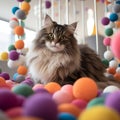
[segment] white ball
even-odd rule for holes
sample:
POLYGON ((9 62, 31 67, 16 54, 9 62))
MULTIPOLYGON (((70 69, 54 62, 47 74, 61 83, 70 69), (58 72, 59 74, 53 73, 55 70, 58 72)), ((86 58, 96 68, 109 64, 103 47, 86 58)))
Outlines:
POLYGON ((107 87, 103 90, 103 93, 111 93, 115 91, 120 90, 120 88, 117 87, 113 85, 111 85, 107 87))
POLYGON ((9 59, 7 64, 9 68, 13 69, 18 67, 19 65, 19 61, 17 60, 14 61, 9 59))
POLYGON ((120 73, 120 67, 117 67, 116 69, 116 73, 120 73))
POLYGON ((115 23, 114 22, 110 22, 109 24, 104 27, 106 28, 115 28, 115 23))
POLYGON ((104 52, 104 58, 108 60, 108 61, 112 59, 114 57, 113 53, 109 50, 108 50, 104 52))
POLYGON ((118 66, 118 62, 115 60, 111 60, 109 63, 109 67, 112 67, 117 68, 118 66))
POLYGON ((20 24, 16 21, 14 20, 12 20, 9 22, 9 26, 13 29, 20 24))

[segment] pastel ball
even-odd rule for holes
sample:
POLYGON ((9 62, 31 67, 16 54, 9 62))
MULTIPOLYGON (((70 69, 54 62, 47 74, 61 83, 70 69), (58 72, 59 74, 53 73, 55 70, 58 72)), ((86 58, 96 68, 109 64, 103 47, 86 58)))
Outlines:
POLYGON ((19 7, 16 7, 16 6, 12 8, 12 12, 14 15, 16 11, 19 10, 19 7))
POLYGON ((109 17, 110 21, 114 22, 118 20, 118 15, 115 13, 111 13, 109 17))
POLYGON ((18 74, 25 75, 26 75, 28 70, 26 66, 22 65, 20 65, 17 70, 18 74))
POLYGON ((57 120, 58 111, 57 106, 55 102, 49 95, 45 94, 33 94, 35 95, 30 96, 25 102, 23 106, 23 115, 26 116, 36 117, 41 118, 45 120, 57 120))
POLYGON ((15 48, 18 49, 23 49, 24 47, 24 41, 22 40, 19 40, 15 41, 15 48))
POLYGON ((12 50, 16 50, 15 46, 12 44, 8 46, 8 51, 10 52, 12 50))
POLYGON ((103 17, 101 21, 102 24, 104 25, 108 25, 110 21, 108 17, 103 17))
POLYGON ((4 111, 14 107, 17 107, 18 105, 18 101, 17 96, 8 89, 0 89, 0 109, 4 111))
POLYGON ((47 0, 45 1, 45 5, 47 9, 51 7, 51 2, 47 0))
POLYGON ((120 31, 118 29, 118 33, 117 31, 113 36, 111 43, 111 49, 113 53, 116 58, 120 59, 120 31))
POLYGON ((112 67, 117 68, 118 66, 118 61, 114 60, 111 60, 109 63, 109 67, 112 67))
POLYGON ((73 115, 72 114, 63 112, 64 113, 59 113, 58 116, 58 120, 76 120, 76 117, 73 115))
POLYGON ((120 118, 119 114, 115 111, 112 109, 107 108, 109 107, 103 106, 95 106, 93 107, 92 107, 83 111, 78 118, 78 120, 119 120, 120 118))
POLYGON ((12 20, 9 21, 9 26, 13 29, 17 26, 19 25, 18 21, 12 20))
MULTIPOLYGON (((38 89, 44 88, 44 85, 39 83, 36 84, 31 88, 35 91, 38 89)), ((46 91, 47 91, 47 90, 46 89, 46 91)))
POLYGON ((0 59, 4 61, 8 60, 8 52, 2 52, 0 55, 0 59))
POLYGON ((14 29, 14 33, 19 36, 22 36, 24 33, 24 28, 21 26, 16 26, 14 29))
POLYGON ((91 108, 91 107, 100 105, 104 105, 105 99, 104 97, 97 97, 99 98, 95 98, 90 101, 87 105, 87 108, 91 108))
POLYGON ((120 113, 120 90, 113 92, 106 97, 105 104, 106 106, 111 108, 115 110, 119 113, 120 113))
POLYGON ((94 80, 88 77, 81 77, 83 78, 79 78, 78 81, 77 79, 73 85, 73 93, 74 97, 78 99, 82 99, 88 101, 96 97, 98 93, 98 89, 97 85, 94 80))
POLYGON ((26 13, 22 10, 20 9, 15 12, 15 16, 19 19, 23 20, 26 19, 26 13))
POLYGON ((30 96, 34 93, 32 89, 33 88, 25 84, 17 84, 19 85, 15 85, 12 89, 12 92, 16 94, 21 95, 25 97, 29 97, 30 96))
POLYGON ((105 34, 106 36, 110 36, 113 35, 113 29, 111 28, 106 28, 105 30, 105 34))
POLYGON ((19 53, 15 50, 13 50, 9 52, 9 59, 10 59, 14 61, 19 59, 19 53))
POLYGON ((120 90, 120 88, 116 87, 118 86, 111 85, 109 86, 107 86, 103 91, 103 93, 110 93, 120 90))
POLYGON ((113 58, 114 58, 114 56, 112 52, 113 51, 108 50, 106 51, 105 51, 103 56, 104 56, 105 59, 109 61, 113 58))
POLYGON ((10 78, 10 77, 9 73, 5 72, 2 72, 0 75, 1 78, 2 76, 5 80, 9 80, 10 78))
POLYGON ((17 75, 15 80, 14 81, 18 83, 20 83, 25 80, 25 76, 21 75, 17 75))
POLYGON ((110 46, 111 40, 111 38, 107 37, 106 36, 103 40, 103 44, 106 46, 110 46))
POLYGON ((20 6, 21 10, 25 11, 29 11, 30 9, 30 4, 27 2, 25 1, 21 3, 21 8, 20 6))
POLYGON ((32 87, 34 86, 34 83, 32 79, 28 78, 24 80, 20 83, 23 84, 24 84, 28 85, 32 87))
POLYGON ((113 10, 115 13, 119 13, 120 11, 120 4, 114 4, 113 6, 113 10))

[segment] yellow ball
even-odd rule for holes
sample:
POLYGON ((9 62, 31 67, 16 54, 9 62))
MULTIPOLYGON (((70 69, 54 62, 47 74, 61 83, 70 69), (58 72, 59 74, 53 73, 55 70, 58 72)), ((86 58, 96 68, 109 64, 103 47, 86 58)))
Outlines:
POLYGON ((0 60, 8 60, 8 53, 6 52, 2 52, 0 55, 0 60))
POLYGON ((112 109, 109 108, 104 106, 95 106, 84 110, 80 115, 78 119, 79 120, 120 120, 120 117, 118 113, 112 109))

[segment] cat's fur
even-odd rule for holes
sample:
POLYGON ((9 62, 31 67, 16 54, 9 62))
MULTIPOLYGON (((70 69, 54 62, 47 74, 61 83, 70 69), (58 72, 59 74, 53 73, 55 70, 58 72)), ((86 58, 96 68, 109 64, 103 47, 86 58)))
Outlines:
POLYGON ((106 81, 107 79, 104 75, 106 69, 98 55, 91 49, 86 45, 78 45, 77 42, 76 38, 74 36, 74 32, 76 28, 77 23, 74 23, 70 25, 60 25, 53 21, 50 17, 51 16, 46 15, 45 19, 45 23, 43 29, 40 30, 36 36, 32 43, 32 46, 30 47, 26 57, 27 59, 27 63, 29 71, 35 83, 41 83, 45 84, 51 81, 54 81, 59 83, 62 85, 68 83, 69 83, 73 84, 75 80, 76 80, 81 77, 87 76, 93 79, 97 82, 102 81, 106 81))

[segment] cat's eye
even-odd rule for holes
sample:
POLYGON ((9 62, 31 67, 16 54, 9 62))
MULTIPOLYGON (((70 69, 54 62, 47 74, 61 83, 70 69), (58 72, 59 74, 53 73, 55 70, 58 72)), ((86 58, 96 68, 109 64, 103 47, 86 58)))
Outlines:
POLYGON ((49 35, 48 33, 49 39, 53 39, 54 38, 54 34, 53 33, 49 33, 49 35))
POLYGON ((61 36, 61 40, 65 40, 66 38, 66 36, 61 36))

